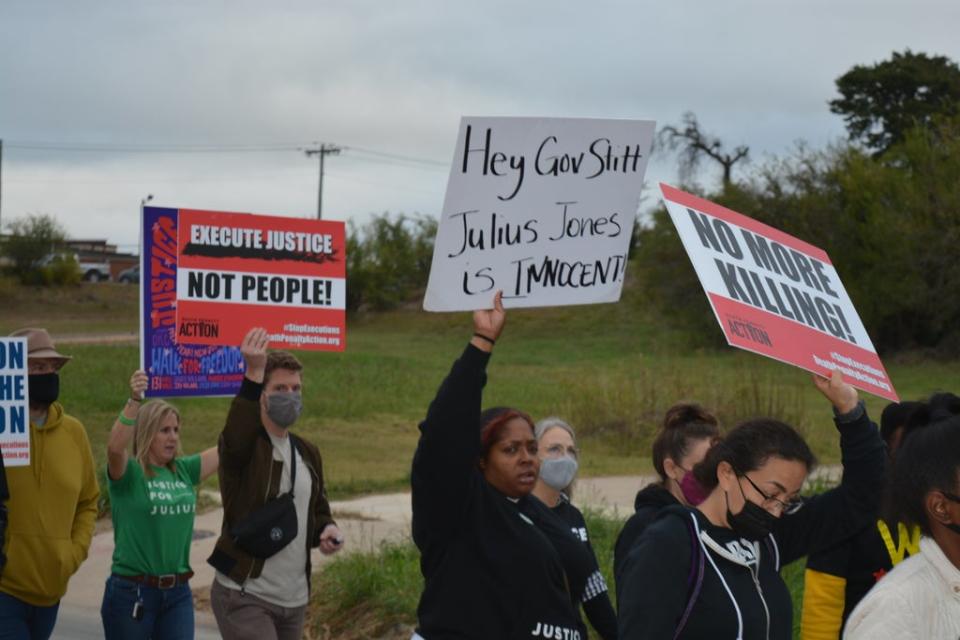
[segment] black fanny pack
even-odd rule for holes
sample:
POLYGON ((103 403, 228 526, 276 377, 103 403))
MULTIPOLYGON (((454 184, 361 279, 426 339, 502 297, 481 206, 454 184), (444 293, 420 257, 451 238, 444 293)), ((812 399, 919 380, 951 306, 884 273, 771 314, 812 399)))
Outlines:
POLYGON ((229 535, 241 550, 257 558, 264 559, 271 557, 288 545, 297 536, 298 520, 294 503, 294 491, 296 475, 296 450, 293 434, 288 434, 291 447, 291 487, 289 492, 271 499, 230 528, 229 535))

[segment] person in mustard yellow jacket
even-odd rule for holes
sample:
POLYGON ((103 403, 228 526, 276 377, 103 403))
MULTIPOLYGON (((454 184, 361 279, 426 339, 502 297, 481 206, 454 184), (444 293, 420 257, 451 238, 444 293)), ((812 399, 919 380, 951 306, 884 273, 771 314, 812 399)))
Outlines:
POLYGON ((8 560, 0 576, 0 640, 44 640, 52 634, 60 601, 66 590, 69 579, 86 558, 94 530, 99 492, 91 449, 83 424, 65 412, 59 401, 59 370, 70 358, 57 352, 47 331, 43 329, 22 329, 10 335, 27 337, 28 347, 28 397, 30 408, 30 462, 29 466, 7 467, 6 476, 9 492, 7 534, 2 548, 8 560))

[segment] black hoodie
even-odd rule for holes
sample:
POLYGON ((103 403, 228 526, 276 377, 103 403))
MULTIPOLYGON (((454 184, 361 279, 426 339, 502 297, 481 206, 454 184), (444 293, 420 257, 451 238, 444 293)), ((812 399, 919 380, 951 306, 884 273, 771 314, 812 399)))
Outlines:
POLYGON ((712 525, 699 510, 676 506, 665 508, 659 518, 651 524, 629 552, 618 585, 620 639, 632 640, 673 638, 690 600, 694 603, 678 639, 737 638, 741 640, 790 640, 792 636, 792 604, 789 591, 778 572, 781 566, 852 535, 874 517, 878 505, 884 466, 884 449, 876 429, 860 404, 857 410, 837 418, 844 471, 840 486, 808 499, 798 512, 778 518, 771 535, 762 541, 745 540, 731 529, 712 525), (694 558, 704 558, 701 589, 695 598, 690 597, 697 573, 694 558))
POLYGON ((635 499, 635 512, 625 523, 618 536, 614 550, 614 576, 615 584, 619 585, 623 565, 630 550, 647 526, 655 520, 664 507, 681 504, 661 483, 657 482, 646 486, 637 493, 635 499))
POLYGON ((487 483, 476 465, 481 451, 479 415, 488 354, 468 345, 439 389, 420 428, 421 435, 412 465, 413 539, 421 553, 420 567, 426 583, 418 607, 418 632, 424 639, 466 638, 507 640, 515 638, 547 638, 561 640, 584 640, 572 603, 580 600, 588 586, 589 566, 579 562, 581 545, 566 526, 540 502, 531 496, 512 501, 487 483), (548 536, 557 536, 566 547, 562 556, 548 536))

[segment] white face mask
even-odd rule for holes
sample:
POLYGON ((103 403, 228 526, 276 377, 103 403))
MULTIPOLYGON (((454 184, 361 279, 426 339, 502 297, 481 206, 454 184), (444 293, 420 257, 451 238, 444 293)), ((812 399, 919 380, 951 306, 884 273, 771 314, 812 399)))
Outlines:
POLYGON ((576 476, 578 469, 578 463, 575 458, 568 456, 564 456, 559 458, 548 458, 541 461, 540 470, 540 477, 548 486, 560 492, 570 486, 576 476))

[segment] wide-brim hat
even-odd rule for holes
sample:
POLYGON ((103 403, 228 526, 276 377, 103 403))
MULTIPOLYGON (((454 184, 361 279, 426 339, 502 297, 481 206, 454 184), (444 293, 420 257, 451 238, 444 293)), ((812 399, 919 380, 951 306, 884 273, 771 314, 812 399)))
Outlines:
POLYGON ((28 346, 28 358, 56 360, 58 368, 61 367, 71 359, 71 356, 63 355, 56 351, 53 341, 46 329, 38 328, 24 328, 11 333, 9 337, 26 337, 28 346))

